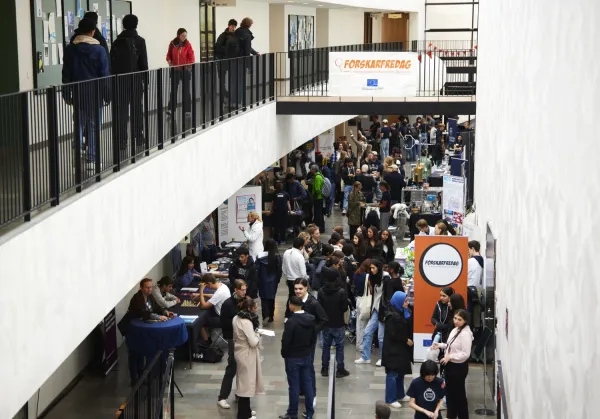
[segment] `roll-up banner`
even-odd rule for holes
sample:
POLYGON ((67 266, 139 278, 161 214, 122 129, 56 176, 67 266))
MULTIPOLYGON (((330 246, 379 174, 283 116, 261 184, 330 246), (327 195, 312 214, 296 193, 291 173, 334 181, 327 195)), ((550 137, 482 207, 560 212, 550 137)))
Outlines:
POLYGON ((333 96, 395 97, 413 97, 417 95, 419 76, 419 67, 418 54, 406 52, 329 52, 329 78, 328 95, 333 96))
POLYGON ((414 361, 421 361, 425 360, 427 348, 431 346, 434 327, 431 322, 432 315, 437 306, 442 288, 450 286, 467 301, 468 255, 468 238, 455 236, 415 236, 414 279, 414 361))

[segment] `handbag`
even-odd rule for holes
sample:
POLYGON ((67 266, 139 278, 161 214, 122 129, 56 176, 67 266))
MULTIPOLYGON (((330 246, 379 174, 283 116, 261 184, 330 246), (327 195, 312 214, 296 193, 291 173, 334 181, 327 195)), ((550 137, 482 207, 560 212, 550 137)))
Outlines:
POLYGON ((365 291, 363 296, 360 300, 359 307, 359 313, 360 311, 359 319, 365 321, 369 320, 371 315, 371 309, 373 298, 372 294, 370 296, 368 284, 369 275, 367 273, 365 280, 365 291))

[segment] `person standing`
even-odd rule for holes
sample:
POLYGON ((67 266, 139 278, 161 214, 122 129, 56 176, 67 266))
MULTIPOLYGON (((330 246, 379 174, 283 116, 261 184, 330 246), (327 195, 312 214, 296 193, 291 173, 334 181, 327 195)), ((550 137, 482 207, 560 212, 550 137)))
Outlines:
POLYGON ((362 222, 362 210, 366 203, 366 199, 362 191, 362 185, 359 181, 355 181, 352 190, 349 194, 348 199, 348 213, 349 237, 353 238, 358 228, 362 222))
POLYGON ((403 202, 402 192, 406 184, 404 177, 400 172, 399 174, 399 167, 395 164, 390 165, 391 172, 384 174, 384 181, 390 186, 391 205, 403 202))
MULTIPOLYGON (((97 28, 98 22, 98 13, 91 11, 93 12, 86 12, 83 17, 83 19, 88 19, 94 22, 95 26, 95 30, 93 36, 94 39, 96 39, 106 52, 107 56, 110 56, 108 45, 106 40, 99 29, 97 28)), ((70 43, 73 43, 74 40, 80 33, 79 29, 75 29, 74 33, 70 40, 70 43)))
POLYGON ((379 205, 380 213, 380 224, 381 230, 388 230, 389 226, 389 221, 391 206, 391 195, 389 191, 389 184, 383 180, 379 185, 379 189, 383 192, 381 198, 379 205))
POLYGON ((252 42, 254 38, 253 34, 250 30, 253 24, 253 20, 249 17, 244 17, 240 23, 240 27, 235 30, 235 36, 238 42, 238 48, 237 71, 237 97, 235 102, 242 107, 246 105, 246 74, 251 65, 251 61, 247 57, 260 54, 252 47, 252 42))
POLYGON ((477 288, 478 292, 481 293, 483 286, 483 266, 484 262, 483 258, 480 253, 480 242, 473 240, 468 243, 469 260, 468 261, 468 286, 477 288))
POLYGON ((291 210, 290 197, 287 192, 284 191, 282 182, 277 182, 275 186, 275 195, 273 203, 274 233, 275 240, 280 244, 284 244, 286 240, 288 215, 291 210))
POLYGON ((229 97, 229 93, 227 86, 231 86, 231 81, 227 82, 230 69, 234 63, 232 61, 238 57, 238 50, 239 46, 235 33, 238 23, 235 19, 230 19, 227 28, 218 36, 214 49, 214 56, 216 60, 219 60, 218 64, 219 68, 218 75, 219 73, 221 99, 225 99, 229 97))
POLYGON ((268 319, 269 324, 274 321, 275 301, 278 285, 282 275, 282 259, 278 251, 277 243, 272 239, 267 239, 266 244, 266 251, 259 254, 257 260, 258 272, 259 294, 261 299, 262 315, 263 323, 268 319))
POLYGON ((336 378, 342 378, 351 374, 345 369, 344 360, 344 353, 345 329, 344 314, 349 308, 347 292, 342 287, 342 283, 336 275, 335 268, 324 267, 322 271, 323 278, 328 277, 328 271, 333 271, 335 280, 327 280, 321 289, 318 294, 318 301, 323 308, 328 319, 323 330, 324 340, 322 354, 322 362, 321 375, 325 377, 329 376, 330 348, 333 343, 336 349, 336 359, 337 365, 336 378))
POLYGON ((171 115, 175 110, 177 106, 177 95, 180 83, 182 83, 182 93, 184 108, 184 112, 190 112, 191 106, 191 72, 192 68, 191 64, 195 63, 195 56, 193 48, 187 37, 187 30, 183 28, 179 28, 176 36, 169 44, 166 60, 171 68, 171 92, 167 109, 167 115, 171 115))
MULTIPOLYGON (((371 345, 375 332, 378 331, 379 351, 380 355, 376 365, 381 367, 381 356, 382 354, 385 325, 382 320, 380 322, 379 316, 380 302, 382 297, 383 285, 383 265, 379 259, 371 259, 370 272, 368 280, 369 293, 373 296, 370 310, 371 312, 370 318, 364 332, 361 357, 355 361, 355 364, 371 364, 371 345)), ((365 295, 367 291, 365 288, 365 295)))
POLYGON ((282 338, 281 356, 284 358, 286 374, 288 382, 288 392, 289 402, 287 412, 278 419, 298 419, 298 403, 301 386, 305 396, 306 419, 312 419, 314 415, 314 396, 310 371, 315 369, 311 361, 311 353, 316 344, 315 317, 303 310, 302 298, 295 296, 291 296, 288 303, 288 309, 292 314, 285 323, 282 338))
POLYGON ((233 328, 234 352, 237 367, 236 376, 236 394, 238 397, 238 408, 237 419, 247 419, 255 417, 255 412, 251 410, 250 398, 260 394, 264 394, 264 389, 262 381, 261 359, 260 352, 260 335, 258 332, 258 317, 257 312, 258 308, 254 300, 246 299, 240 303, 238 314, 233 318, 232 324, 233 328))
POLYGON ((138 17, 131 14, 125 16, 122 21, 124 29, 113 43, 111 50, 111 69, 113 74, 122 76, 117 79, 118 87, 117 97, 118 109, 117 121, 120 149, 123 153, 127 149, 129 120, 131 122, 132 141, 135 140, 137 146, 143 146, 145 142, 144 136, 143 101, 144 84, 148 84, 147 74, 130 74, 148 70, 148 59, 145 39, 137 33, 138 17))
POLYGON ((388 124, 388 120, 383 118, 383 126, 380 131, 381 135, 381 146, 380 144, 381 150, 382 160, 383 160, 390 155, 389 151, 389 147, 391 130, 388 124))
POLYGON ((258 254, 264 251, 263 238, 264 238, 263 227, 263 223, 261 217, 256 211, 252 211, 248 213, 247 219, 249 223, 250 229, 246 230, 244 226, 239 226, 239 228, 243 233, 248 242, 249 249, 251 258, 252 257, 255 261, 258 254))
POLYGON ((401 291, 397 291, 392 297, 390 301, 390 310, 387 310, 385 316, 385 324, 384 341, 382 353, 382 364, 385 368, 386 376, 385 402, 392 407, 397 408, 402 408, 401 402, 409 401, 404 389, 404 376, 412 373, 412 348, 413 344, 411 328, 409 320, 411 316, 408 306, 408 300, 405 293, 401 291))
POLYGON ((348 196, 353 187, 354 180, 356 179, 356 169, 352 158, 348 157, 344 160, 345 165, 342 169, 341 174, 342 179, 344 183, 344 197, 342 207, 342 213, 344 216, 347 212, 348 204, 348 196))
POLYGON ((465 383, 468 373, 468 361, 471 355, 473 335, 469 326, 469 315, 467 311, 463 309, 459 309, 454 315, 453 321, 455 327, 450 333, 447 343, 433 343, 433 349, 445 349, 445 356, 441 359, 440 364, 445 365, 444 374, 446 379, 447 405, 448 409, 447 414, 448 419, 469 419, 468 403, 465 383))
MULTIPOLYGON (((289 307, 289 298, 295 295, 294 286, 294 281, 298 278, 303 278, 308 279, 305 259, 302 252, 305 245, 305 240, 300 237, 296 237, 293 243, 293 247, 285 251, 283 256, 282 267, 283 276, 285 277, 288 290, 288 302, 285 306, 289 307)), ((286 308, 285 318, 289 318, 292 313, 288 308, 286 308)))
POLYGON ((213 262, 216 258, 217 249, 216 242, 216 235, 213 217, 211 213, 200 223, 200 229, 203 247, 202 254, 202 259, 208 263, 213 262))
POLYGON ((428 360, 421 365, 420 372, 420 376, 414 379, 409 386, 407 394, 410 398, 410 402, 409 406, 415 411, 414 419, 442 419, 441 411, 445 392, 445 384, 442 378, 437 377, 439 370, 437 365, 434 361, 428 360))
POLYGON ((258 298, 258 281, 257 268, 253 258, 250 257, 248 248, 244 247, 240 247, 237 251, 238 259, 234 261, 229 268, 228 277, 230 281, 234 281, 238 279, 241 279, 245 281, 247 285, 247 295, 254 300, 258 298))
MULTIPOLYGON (((62 83, 66 84, 86 81, 109 76, 109 61, 105 50, 95 38, 96 24, 93 20, 83 18, 78 25, 78 34, 69 45, 65 47, 63 58, 62 77, 62 83)), ((63 88, 63 97, 67 104, 75 106, 78 124, 75 128, 78 132, 82 156, 86 147, 83 139, 85 131, 88 148, 85 155, 88 170, 95 170, 96 142, 96 117, 102 125, 102 103, 108 98, 101 93, 106 89, 96 87, 91 83, 77 83, 76 85, 63 88)))
POLYGON ((246 299, 247 284, 242 280, 239 279, 234 281, 234 292, 232 296, 222 304, 220 317, 221 327, 223 338, 228 342, 228 359, 219 394, 217 404, 220 408, 227 409, 231 407, 228 402, 228 398, 231 392, 233 379, 236 375, 237 367, 235 356, 235 350, 233 336, 233 319, 237 314, 239 305, 246 299))
POLYGON ((325 231, 324 219, 323 212, 323 185, 325 181, 323 176, 320 171, 320 170, 317 164, 311 166, 311 172, 313 179, 311 189, 311 193, 313 201, 313 222, 319 227, 320 231, 325 231))

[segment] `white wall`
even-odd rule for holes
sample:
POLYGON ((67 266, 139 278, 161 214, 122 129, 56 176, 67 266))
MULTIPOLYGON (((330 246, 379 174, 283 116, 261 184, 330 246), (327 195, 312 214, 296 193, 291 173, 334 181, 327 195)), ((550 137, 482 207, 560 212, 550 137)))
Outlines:
MULTIPOLYGON (((281 52, 287 50, 287 40, 285 40, 279 35, 285 31, 285 12, 283 4, 269 4, 269 52, 281 52)), ((279 63, 280 57, 276 57, 276 65, 279 63)))
POLYGON ((299 145, 352 116, 276 116, 273 102, 197 135, 122 171, 112 179, 102 182, 36 217, 32 222, 0 237, 0 288, 13 289, 15 278, 35 278, 35 292, 28 294, 26 306, 11 293, 0 293, 0 306, 5 310, 0 325, 3 335, 11 339, 0 339, 0 359, 12 361, 3 365, 3 375, 11 380, 0 380, 0 419, 11 418, 91 331, 111 308, 115 306, 145 273, 210 212, 257 173, 299 145), (190 193, 189 184, 180 179, 196 179, 195 190, 202 191, 202 198, 190 193), (231 131, 243 126, 244 138, 231 135, 231 131), (31 253, 36 255, 36 264, 29 261, 31 253), (89 304, 93 294, 94 304, 89 304))
POLYGON ((598 69, 600 65, 600 56, 591 52, 587 41, 600 37, 597 19, 600 14, 600 3, 595 0, 581 0, 567 4, 558 0, 506 0, 481 2, 477 103, 477 130, 475 196, 481 237, 485 237, 485 223, 489 221, 497 238, 497 268, 498 358, 502 361, 511 410, 510 418, 588 419, 598 417, 598 373, 600 369, 600 338, 598 324, 600 317, 600 275, 597 268, 600 230, 597 214, 600 192, 600 166, 589 156, 598 146, 589 118, 600 113, 598 69), (556 125, 568 120, 568 142, 556 125), (509 309, 509 338, 505 338, 505 310, 509 309), (518 134, 508 141, 506 121, 511 121, 510 131, 518 134), (535 117, 523 119, 518 115, 531 115, 535 117), (572 22, 565 32, 564 22, 572 22))
MULTIPOLYGON (((478 5, 474 5, 475 14, 473 23, 473 5, 445 5, 441 6, 427 6, 426 29, 471 28, 473 24, 477 29, 478 15, 478 5)), ((435 32, 426 34, 426 38, 419 39, 435 40, 439 41, 446 40, 471 40, 471 32, 435 32)), ((431 2, 440 3, 455 2, 455 0, 428 0, 431 2)), ((477 33, 474 33, 474 39, 477 39, 477 33)))
POLYGON ((34 88, 33 75, 32 38, 31 23, 31 9, 29 1, 18 0, 14 0, 16 5, 16 17, 18 38, 17 45, 12 47, 18 49, 19 86, 20 90, 30 90, 34 88))
POLYGON ((328 46, 338 46, 360 44, 364 44, 364 11, 359 9, 355 10, 349 9, 329 9, 328 40, 328 46))
POLYGON ((269 47, 270 32, 269 17, 269 6, 268 2, 251 1, 243 0, 236 0, 236 7, 224 7, 220 6, 216 8, 216 32, 221 33, 227 26, 228 21, 233 18, 237 20, 239 25, 244 17, 249 17, 253 19, 254 23, 251 30, 255 38, 252 42, 252 45, 255 50, 261 53, 273 52, 269 47))
POLYGON ((372 42, 375 43, 380 43, 382 39, 382 27, 383 17, 372 18, 372 42))
POLYGON ((320 29, 315 36, 315 46, 318 48, 323 48, 329 46, 329 39, 330 17, 330 9, 322 8, 318 8, 316 11, 315 26, 320 29))

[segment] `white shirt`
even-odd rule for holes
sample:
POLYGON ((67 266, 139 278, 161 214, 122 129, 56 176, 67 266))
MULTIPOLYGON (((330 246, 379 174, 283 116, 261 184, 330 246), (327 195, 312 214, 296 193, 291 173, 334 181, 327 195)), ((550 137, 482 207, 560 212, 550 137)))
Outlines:
POLYGON ((481 291, 483 287, 483 270, 477 260, 471 257, 468 261, 468 286, 472 286, 476 288, 481 291))
POLYGON ((437 130, 435 127, 432 127, 430 131, 430 144, 434 145, 436 144, 436 140, 437 130))
POLYGON ((223 283, 215 292, 212 297, 208 300, 214 307, 216 313, 220 316, 222 304, 231 297, 231 293, 228 287, 223 283))
POLYGON ((421 232, 420 231, 418 235, 421 236, 425 236, 429 235, 430 236, 434 236, 435 234, 435 228, 430 226, 429 225, 429 229, 428 233, 421 232))
POLYGON ((244 230, 243 234, 247 238, 249 246, 249 253, 256 262, 258 254, 264 251, 263 242, 263 223, 259 221, 255 221, 252 225, 249 230, 244 230))
POLYGON ((285 251, 282 262, 282 270, 284 275, 288 281, 293 281, 298 278, 304 278, 308 279, 308 276, 306 272, 306 268, 304 256, 300 250, 295 248, 292 248, 285 251))

